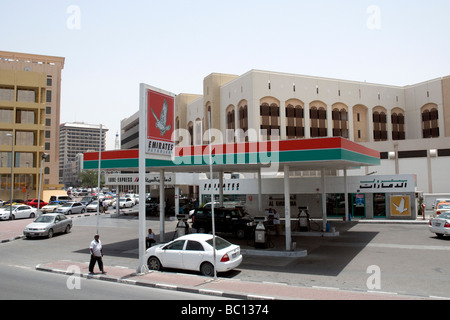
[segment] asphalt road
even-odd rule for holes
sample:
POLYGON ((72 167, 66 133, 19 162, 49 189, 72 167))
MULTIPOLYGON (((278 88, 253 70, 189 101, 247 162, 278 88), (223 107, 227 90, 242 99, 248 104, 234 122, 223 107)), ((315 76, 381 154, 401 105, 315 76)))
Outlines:
MULTIPOLYGON (((428 225, 396 224, 342 223, 332 222, 341 235, 335 238, 319 237, 301 237, 296 239, 298 248, 308 249, 308 256, 300 258, 276 258, 245 256, 240 268, 220 276, 250 281, 284 283, 298 286, 336 288, 346 290, 367 291, 370 284, 377 284, 373 291, 394 293, 418 296, 450 298, 450 238, 439 239, 428 231, 428 225)), ((1 266, 17 266, 16 271, 33 269, 38 264, 61 260, 67 260, 84 262, 89 260, 88 246, 96 230, 97 217, 74 218, 74 227, 72 232, 66 235, 58 235, 51 239, 20 239, 0 245, 1 266)), ((99 217, 100 236, 104 245, 105 265, 122 266, 135 269, 138 262, 137 241, 138 235, 138 221, 133 217, 112 218, 108 215, 99 217)), ((147 220, 147 228, 152 228, 158 237, 159 231, 159 220, 147 220)), ((166 233, 175 230, 176 222, 166 222, 166 233)), ((166 234, 166 241, 171 240, 171 234, 166 234)), ((14 278, 11 273, 4 276, 14 278)))
POLYGON ((78 278, 80 282, 77 282, 66 275, 37 271, 32 268, 0 264, 0 300, 106 300, 206 300, 217 299, 214 297, 152 288, 148 288, 124 284, 120 284, 92 279, 78 278))

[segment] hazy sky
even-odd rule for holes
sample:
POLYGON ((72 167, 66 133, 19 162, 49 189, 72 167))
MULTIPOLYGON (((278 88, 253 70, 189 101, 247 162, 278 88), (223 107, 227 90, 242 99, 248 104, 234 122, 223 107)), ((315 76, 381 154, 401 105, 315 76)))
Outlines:
POLYGON ((15 0, 0 2, 0 50, 59 56, 66 58, 62 84, 61 122, 83 122, 108 126, 107 149, 113 149, 116 132, 120 131, 120 121, 138 111, 139 83, 143 82, 177 94, 182 93, 202 94, 203 78, 214 72, 240 75, 252 69, 282 72, 403 86, 450 75, 450 0, 345 1, 255 0, 228 0, 224 1, 204 0, 129 0, 125 1, 79 0, 15 0))

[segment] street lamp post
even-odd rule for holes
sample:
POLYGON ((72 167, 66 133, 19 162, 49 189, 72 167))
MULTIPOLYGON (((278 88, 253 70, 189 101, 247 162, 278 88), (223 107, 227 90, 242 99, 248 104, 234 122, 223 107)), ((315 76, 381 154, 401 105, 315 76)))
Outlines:
POLYGON ((13 191, 13 184, 14 180, 13 176, 14 160, 14 137, 13 133, 7 133, 9 134, 5 134, 9 137, 11 137, 11 177, 10 196, 10 220, 12 217, 12 209, 13 191))

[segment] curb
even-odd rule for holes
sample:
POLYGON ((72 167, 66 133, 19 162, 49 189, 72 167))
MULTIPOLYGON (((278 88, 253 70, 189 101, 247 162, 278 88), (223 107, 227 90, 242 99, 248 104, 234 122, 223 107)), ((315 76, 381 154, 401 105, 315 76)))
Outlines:
MULTIPOLYGON (((158 289, 169 290, 195 294, 207 295, 232 299, 251 300, 281 300, 274 297, 263 296, 252 294, 243 294, 220 291, 208 289, 195 288, 187 286, 183 286, 160 283, 156 283, 148 281, 143 281, 128 279, 125 277, 121 278, 100 274, 95 274, 75 273, 64 270, 45 267, 41 264, 38 264, 35 268, 36 270, 41 271, 65 275, 71 276, 75 275, 87 279, 92 279, 112 282, 158 289)), ((139 276, 140 274, 134 273, 126 277, 133 276, 139 276)), ((152 272, 159 272, 157 271, 149 271, 152 272)))

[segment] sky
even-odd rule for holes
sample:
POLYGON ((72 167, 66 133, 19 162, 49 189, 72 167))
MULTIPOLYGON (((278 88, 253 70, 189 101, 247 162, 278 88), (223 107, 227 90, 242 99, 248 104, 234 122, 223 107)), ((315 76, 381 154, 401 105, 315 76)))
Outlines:
POLYGON ((450 18, 450 0, 398 0, 394 1, 374 0, 318 0, 314 1, 288 0, 269 1, 265 0, 166 0, 162 1, 148 0, 107 1, 99 0, 15 0, 0 2, 0 50, 65 57, 65 65, 62 76, 61 122, 81 122, 104 125, 109 129, 107 136, 107 150, 114 149, 115 134, 120 132, 120 121, 137 112, 139 107, 139 83, 145 83, 176 94, 185 93, 202 94, 203 79, 212 72, 241 75, 253 69, 383 84, 404 86, 450 75, 450 18))

